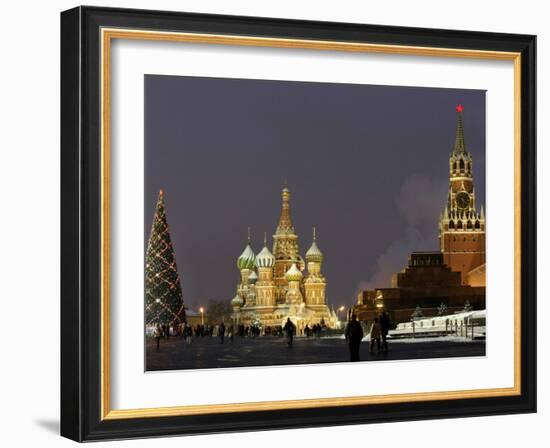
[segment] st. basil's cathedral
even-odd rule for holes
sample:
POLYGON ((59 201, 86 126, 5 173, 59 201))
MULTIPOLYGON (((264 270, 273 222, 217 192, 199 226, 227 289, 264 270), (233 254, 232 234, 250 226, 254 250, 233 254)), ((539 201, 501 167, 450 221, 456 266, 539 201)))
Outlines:
POLYGON ((313 242, 303 258, 300 254, 298 237, 292 223, 290 209, 290 190, 285 187, 282 191, 282 205, 280 219, 273 238, 272 252, 267 245, 267 235, 264 234, 264 245, 261 251, 256 255, 251 247, 249 235, 247 244, 237 260, 237 267, 241 273, 235 297, 231 301, 233 311, 232 318, 235 323, 250 326, 274 327, 283 326, 288 317, 296 326, 299 335, 307 325, 311 328, 315 323, 332 329, 338 327, 338 319, 334 310, 329 308, 326 297, 326 279, 322 272, 323 254, 317 245, 315 228, 313 228, 313 242))

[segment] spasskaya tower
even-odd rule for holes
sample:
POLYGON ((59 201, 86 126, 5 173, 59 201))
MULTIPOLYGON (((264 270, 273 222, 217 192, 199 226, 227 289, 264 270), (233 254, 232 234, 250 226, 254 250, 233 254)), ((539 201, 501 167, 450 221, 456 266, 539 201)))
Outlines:
POLYGON ((485 218, 483 206, 477 211, 473 173, 473 162, 471 153, 467 151, 464 137, 463 112, 463 106, 459 104, 456 108, 457 114, 457 125, 455 145, 449 160, 449 188, 446 205, 440 217, 439 226, 439 235, 440 249, 444 257, 444 263, 450 266, 452 270, 461 272, 462 283, 474 286, 485 286, 485 218))

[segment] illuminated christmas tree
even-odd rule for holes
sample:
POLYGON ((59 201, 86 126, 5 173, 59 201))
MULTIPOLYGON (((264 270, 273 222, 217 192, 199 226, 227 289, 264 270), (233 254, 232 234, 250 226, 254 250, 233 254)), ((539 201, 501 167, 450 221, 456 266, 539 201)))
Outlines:
POLYGON ((179 275, 178 274, 175 256, 171 241, 165 210, 163 190, 160 190, 151 232, 148 244, 146 256, 145 285, 145 317, 146 325, 181 323, 185 321, 185 312, 179 275))

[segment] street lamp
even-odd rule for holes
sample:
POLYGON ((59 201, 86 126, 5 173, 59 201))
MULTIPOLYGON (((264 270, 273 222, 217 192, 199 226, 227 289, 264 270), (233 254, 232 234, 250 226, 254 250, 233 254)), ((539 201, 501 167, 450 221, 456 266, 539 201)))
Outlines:
POLYGON ((204 326, 204 308, 202 307, 201 306, 199 310, 201 314, 201 325, 204 326))
MULTIPOLYGON (((343 305, 338 308, 337 307, 337 312, 339 313, 343 313, 344 312, 346 307, 343 305)), ((341 319, 340 314, 339 314, 338 318, 339 322, 339 327, 342 328, 342 321, 339 319, 341 319)))

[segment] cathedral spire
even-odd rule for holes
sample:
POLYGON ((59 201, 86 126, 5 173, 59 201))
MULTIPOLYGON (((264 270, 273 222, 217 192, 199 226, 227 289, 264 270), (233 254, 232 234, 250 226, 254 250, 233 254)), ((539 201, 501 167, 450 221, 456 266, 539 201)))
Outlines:
POLYGON ((277 230, 293 230, 293 228, 290 213, 290 190, 285 186, 281 192, 282 200, 282 208, 277 230))
POLYGON ((460 103, 456 106, 457 116, 457 125, 455 142, 454 149, 454 154, 466 153, 463 122, 462 115, 463 107, 460 103))

